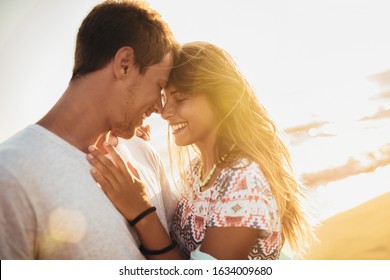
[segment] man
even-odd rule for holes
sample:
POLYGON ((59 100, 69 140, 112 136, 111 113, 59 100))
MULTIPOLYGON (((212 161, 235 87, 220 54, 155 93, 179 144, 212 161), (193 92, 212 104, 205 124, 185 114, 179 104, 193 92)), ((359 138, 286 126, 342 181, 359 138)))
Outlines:
MULTIPOLYGON (((169 29, 156 12, 139 2, 119 1, 106 1, 93 9, 84 20, 77 35, 73 75, 68 87, 56 105, 37 123, 26 128, 0 145, 0 259, 143 259, 127 223, 98 187, 90 174, 90 166, 86 159, 87 148, 109 132, 116 137, 130 139, 146 117, 161 111, 161 91, 168 79, 176 43, 169 29)), ((149 194, 156 205, 162 202, 161 190, 152 189, 149 194)), ((151 152, 141 162, 154 157, 151 152)), ((158 213, 166 222, 164 210, 158 213)))

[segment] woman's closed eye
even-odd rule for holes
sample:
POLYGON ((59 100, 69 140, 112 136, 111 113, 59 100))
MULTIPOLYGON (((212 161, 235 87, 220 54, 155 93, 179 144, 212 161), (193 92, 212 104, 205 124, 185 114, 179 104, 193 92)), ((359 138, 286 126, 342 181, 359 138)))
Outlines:
POLYGON ((181 103, 185 101, 186 100, 188 99, 186 98, 176 98, 175 96, 175 102, 177 103, 181 103))
POLYGON ((173 95, 172 96, 173 98, 176 103, 181 103, 188 99, 190 96, 190 95, 179 93, 181 92, 177 92, 173 95))

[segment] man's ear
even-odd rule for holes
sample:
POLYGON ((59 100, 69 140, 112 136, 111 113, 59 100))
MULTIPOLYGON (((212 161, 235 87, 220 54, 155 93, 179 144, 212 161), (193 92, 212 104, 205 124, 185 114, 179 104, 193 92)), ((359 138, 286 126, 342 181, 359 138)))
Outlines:
POLYGON ((115 76, 119 79, 121 79, 127 76, 131 71, 134 66, 134 50, 130 47, 126 46, 119 49, 116 54, 114 58, 114 64, 113 62, 114 72, 115 76))

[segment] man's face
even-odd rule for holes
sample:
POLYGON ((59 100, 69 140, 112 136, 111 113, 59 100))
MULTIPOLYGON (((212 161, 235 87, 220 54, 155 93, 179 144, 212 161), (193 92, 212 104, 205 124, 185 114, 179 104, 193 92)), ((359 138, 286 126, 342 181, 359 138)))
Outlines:
POLYGON ((127 83, 124 87, 123 93, 117 101, 118 114, 116 119, 112 125, 112 133, 116 136, 128 139, 134 135, 136 128, 142 125, 144 119, 150 116, 153 112, 157 113, 161 113, 162 108, 161 99, 161 90, 166 86, 170 71, 173 65, 173 57, 172 53, 168 53, 159 63, 152 65, 146 69, 145 73, 141 75, 138 70, 133 69, 131 74, 127 80, 127 83))

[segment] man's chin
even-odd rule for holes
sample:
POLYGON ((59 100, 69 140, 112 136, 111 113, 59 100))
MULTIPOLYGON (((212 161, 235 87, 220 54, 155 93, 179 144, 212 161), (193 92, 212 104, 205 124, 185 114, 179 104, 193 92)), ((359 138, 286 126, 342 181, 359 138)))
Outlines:
POLYGON ((112 131, 111 133, 111 137, 119 138, 119 137, 127 140, 132 138, 135 134, 135 130, 127 130, 125 131, 120 131, 122 132, 116 131, 112 131))

